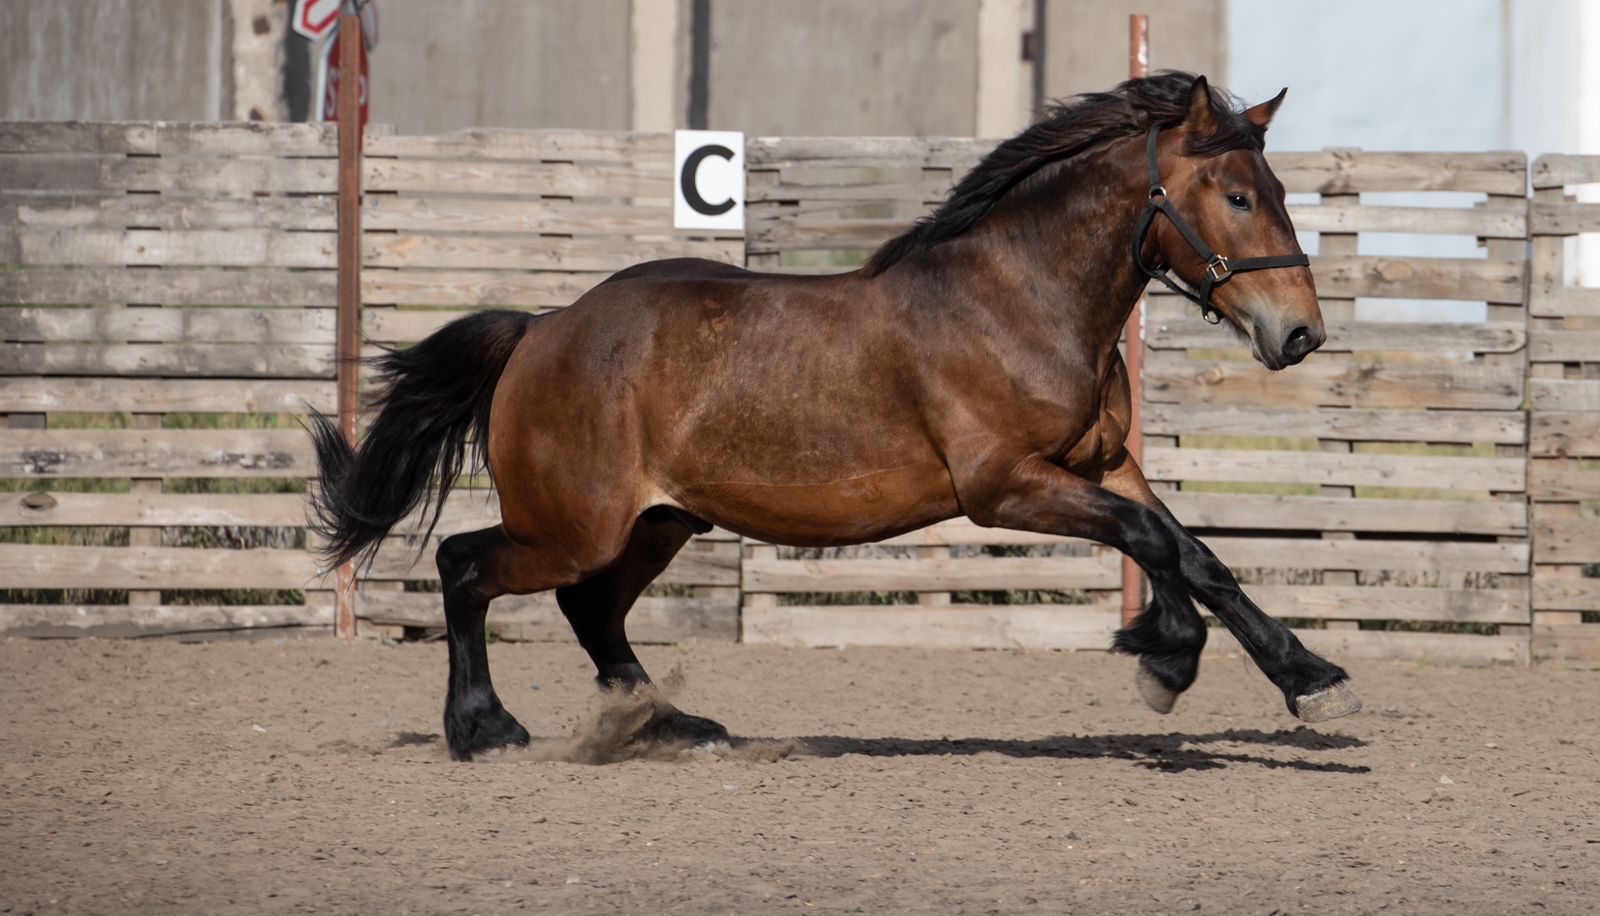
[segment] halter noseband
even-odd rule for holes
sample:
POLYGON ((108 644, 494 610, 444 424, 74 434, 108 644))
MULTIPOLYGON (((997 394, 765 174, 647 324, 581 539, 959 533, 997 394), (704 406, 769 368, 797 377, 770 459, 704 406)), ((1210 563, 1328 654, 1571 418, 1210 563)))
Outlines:
POLYGON ((1240 272, 1281 267, 1309 266, 1309 259, 1305 254, 1281 255, 1231 260, 1213 251, 1173 207, 1163 186, 1157 156, 1157 148, 1160 126, 1152 125, 1148 130, 1146 147, 1150 186, 1147 203, 1137 222, 1132 244, 1133 260, 1142 272, 1200 306, 1206 322, 1218 324, 1223 318, 1211 301, 1211 291, 1240 272), (1205 263, 1207 267, 1198 294, 1176 283, 1169 275, 1167 267, 1151 268, 1142 260, 1142 248, 1157 212, 1163 213, 1205 263))

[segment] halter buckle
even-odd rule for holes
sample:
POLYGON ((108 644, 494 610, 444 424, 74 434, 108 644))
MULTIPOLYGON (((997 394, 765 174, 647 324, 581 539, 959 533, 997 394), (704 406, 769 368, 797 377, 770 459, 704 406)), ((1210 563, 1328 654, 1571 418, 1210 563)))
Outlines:
POLYGON ((1168 194, 1163 185, 1157 184, 1151 187, 1149 191, 1149 199, 1154 200, 1158 198, 1167 198, 1168 194))
POLYGON ((1212 261, 1207 265, 1207 271, 1213 282, 1220 282, 1231 275, 1231 270, 1225 257, 1221 255, 1216 255, 1212 261))

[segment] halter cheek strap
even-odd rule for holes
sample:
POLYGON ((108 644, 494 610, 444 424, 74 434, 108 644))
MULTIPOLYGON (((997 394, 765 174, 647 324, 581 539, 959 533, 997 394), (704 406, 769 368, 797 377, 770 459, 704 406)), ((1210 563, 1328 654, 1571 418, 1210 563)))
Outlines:
POLYGON ((1206 321, 1215 325, 1222 320, 1221 314, 1211 302, 1211 294, 1214 288, 1228 281, 1237 273, 1270 268, 1309 266, 1309 259, 1305 254, 1281 255, 1231 260, 1213 251, 1178 212, 1172 204, 1162 183, 1157 154, 1160 126, 1152 125, 1148 131, 1146 148, 1150 185, 1148 200, 1137 222, 1132 242, 1132 258, 1143 273, 1199 305, 1206 321), (1204 261, 1206 268, 1198 294, 1174 281, 1165 267, 1152 268, 1142 260, 1142 248, 1157 213, 1164 214, 1190 246, 1204 261))

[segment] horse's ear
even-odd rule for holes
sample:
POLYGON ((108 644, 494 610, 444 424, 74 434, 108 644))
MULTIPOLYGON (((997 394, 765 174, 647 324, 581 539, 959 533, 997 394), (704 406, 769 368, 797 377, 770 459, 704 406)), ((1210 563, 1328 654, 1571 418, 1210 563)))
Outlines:
POLYGON ((1217 125, 1216 115, 1212 102, 1211 93, 1206 77, 1202 75, 1196 78, 1191 87, 1187 113, 1183 124, 1195 134, 1201 136, 1208 135, 1214 131, 1217 125))
POLYGON ((1287 86, 1278 95, 1271 99, 1249 108, 1242 113, 1245 118, 1258 127, 1265 131, 1287 93, 1287 86))

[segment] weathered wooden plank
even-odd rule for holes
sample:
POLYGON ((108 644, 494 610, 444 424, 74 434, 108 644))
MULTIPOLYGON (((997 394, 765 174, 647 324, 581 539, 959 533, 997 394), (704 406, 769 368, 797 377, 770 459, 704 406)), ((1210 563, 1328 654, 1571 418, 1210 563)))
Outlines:
POLYGON ((531 272, 518 270, 465 271, 398 270, 367 267, 362 272, 362 291, 364 304, 379 305, 467 307, 511 306, 532 307, 565 307, 611 274, 607 271, 573 272, 531 272))
POLYGON ((746 161, 751 170, 776 170, 802 166, 820 166, 846 168, 872 168, 914 166, 943 169, 966 169, 993 150, 997 141, 990 139, 938 137, 756 137, 746 139, 746 161))
MULTIPOLYGON (((735 641, 739 634, 739 609, 736 602, 695 597, 665 597, 641 596, 628 615, 629 640, 635 643, 670 643, 691 639, 735 641)), ((496 599, 486 623, 496 638, 517 641, 553 641, 569 643, 573 640, 572 628, 562 614, 551 591, 527 596, 506 596, 496 599)), ((375 623, 438 629, 446 626, 439 594, 364 590, 357 603, 358 617, 375 623)))
POLYGON ((1583 469, 1578 459, 1533 458, 1529 463, 1529 496, 1536 500, 1571 501, 1600 499, 1600 470, 1583 469))
POLYGON ((296 379, 334 378, 335 354, 333 345, 242 343, 166 344, 127 343, 113 344, 83 343, 0 343, 0 376, 31 375, 97 375, 296 379))
POLYGON ((1560 318, 1565 317, 1600 317, 1600 288, 1553 287, 1537 282, 1531 285, 1529 296, 1529 312, 1532 317, 1560 318))
MULTIPOLYGON (((927 173, 901 179, 882 178, 873 173, 864 173, 862 178, 850 181, 785 175, 769 185, 750 186, 747 199, 747 221, 754 227, 766 214, 764 205, 775 202, 802 204, 819 201, 860 203, 883 202, 901 205, 914 201, 930 206, 941 203, 951 190, 953 179, 950 173, 927 173)), ((774 215, 780 215, 782 210, 775 210, 774 215)))
MULTIPOLYGON (((1294 634, 1311 650, 1332 659, 1382 661, 1399 660, 1442 665, 1527 665, 1528 640, 1525 635, 1489 635, 1363 630, 1295 629, 1294 634)), ((1242 653, 1242 649, 1226 630, 1214 630, 1206 648, 1208 652, 1242 653)))
POLYGON ((1289 371, 1274 374, 1256 364, 1189 361, 1173 351, 1150 351, 1146 367, 1146 395, 1149 401, 1196 405, 1219 405, 1283 407, 1287 405, 1322 406, 1489 409, 1517 410, 1523 403, 1523 374, 1520 366, 1467 364, 1388 364, 1373 359, 1341 364, 1313 359, 1289 371))
POLYGON ((1544 154, 1535 160, 1530 170, 1531 182, 1534 188, 1558 188, 1567 185, 1600 182, 1600 155, 1544 154))
POLYGON ((0 440, 0 467, 7 476, 32 478, 47 477, 297 477, 316 473, 309 439, 304 430, 296 429, 265 429, 9 430, 0 440))
POLYGON ((617 271, 644 261, 681 257, 705 258, 730 263, 742 263, 743 249, 738 241, 679 238, 661 240, 591 237, 580 238, 494 235, 369 234, 363 240, 363 264, 367 267, 593 271, 617 271))
POLYGON ((1310 262, 1320 296, 1336 298, 1366 297, 1483 300, 1491 303, 1521 303, 1526 261, 1506 260, 1372 256, 1313 257, 1310 262))
POLYGON ((502 161, 471 161, 451 159, 366 159, 363 163, 363 188, 369 193, 377 192, 528 195, 670 199, 673 191, 670 159, 624 163, 545 163, 502 161))
POLYGON ((335 409, 335 390, 332 382, 319 380, 238 380, 223 384, 210 380, 184 379, 80 378, 24 378, 8 378, 0 388, 0 412, 47 412, 56 411, 119 412, 137 408, 139 412, 301 413, 308 407, 327 413, 335 409))
POLYGON ((1600 563, 1600 517, 1566 516, 1550 511, 1549 507, 1536 504, 1532 508, 1534 557, 1535 563, 1600 563))
POLYGON ((1527 543, 1452 542, 1397 540, 1330 540, 1303 538, 1270 538, 1214 537, 1205 541, 1223 562, 1237 568, 1329 569, 1350 570, 1463 571, 1519 574, 1527 572, 1530 554, 1527 543))
MULTIPOLYGON (((738 545, 730 543, 702 542, 698 547, 692 546, 678 553, 671 564, 653 583, 660 585, 686 585, 733 586, 738 584, 740 559, 738 545)), ((391 539, 383 544, 370 567, 360 573, 361 578, 371 580, 389 580, 432 581, 438 578, 433 556, 438 539, 437 534, 428 548, 419 552, 415 545, 391 539)))
POLYGON ((1420 234, 1455 234, 1491 238, 1525 238, 1528 230, 1528 216, 1523 207, 1494 206, 1471 208, 1453 208, 1374 206, 1333 207, 1316 204, 1292 204, 1287 207, 1292 223, 1297 230, 1343 234, 1365 232, 1378 232, 1420 234))
POLYGON ((742 642, 814 647, 855 646, 897 646, 980 649, 1108 649, 1119 620, 1117 611, 1104 605, 1064 606, 961 606, 939 607, 911 606, 779 606, 743 609, 742 642))
POLYGON ((180 155, 337 156, 336 125, 329 123, 195 122, 145 121, 125 122, 43 121, 0 121, 0 153, 104 153, 157 155, 180 155))
POLYGON ((680 237, 708 234, 703 230, 674 230, 673 215, 668 202, 616 204, 577 200, 480 199, 370 195, 363 203, 363 227, 365 231, 434 233, 449 232, 598 235, 610 237, 637 235, 680 237))
POLYGON ((1579 625, 1534 625, 1532 636, 1532 647, 1533 659, 1538 662, 1577 666, 1587 668, 1600 664, 1600 626, 1592 624, 1579 625))
POLYGON ((1546 411, 1600 411, 1600 379, 1551 379, 1534 377, 1529 380, 1530 399, 1535 412, 1546 411))
POLYGON ((307 514, 306 496, 296 493, 248 494, 215 493, 201 494, 36 492, 12 492, 0 496, 0 527, 41 526, 228 526, 299 527, 305 525, 307 514))
POLYGON ((132 227, 177 230, 228 229, 251 229, 335 231, 336 227, 335 199, 330 196, 306 197, 223 198, 217 197, 174 197, 162 195, 82 192, 57 194, 0 192, 0 226, 23 226, 36 228, 119 229, 132 227))
POLYGON ((1529 438, 1530 455, 1540 457, 1581 457, 1600 458, 1600 412, 1571 412, 1541 411, 1532 414, 1529 438))
POLYGON ((0 340, 53 343, 76 341, 95 343, 154 342, 175 343, 332 344, 336 316, 331 309, 138 308, 48 308, 0 307, 0 340))
MULTIPOLYGON (((1327 339, 1320 350, 1327 352, 1384 351, 1481 353, 1510 353, 1522 349, 1528 337, 1521 323, 1501 322, 1470 324, 1328 321, 1325 326, 1327 339)), ((1152 321, 1146 329, 1147 346, 1157 349, 1219 348, 1230 345, 1227 339, 1218 335, 1217 328, 1198 317, 1152 321)))
POLYGON ((1585 611, 1600 612, 1600 577, 1580 578, 1563 578, 1535 575, 1532 584, 1532 605, 1537 610, 1585 611))
POLYGON ((245 270, 218 268, 127 268, 120 266, 64 269, 0 269, 0 303, 20 305, 99 305, 142 304, 155 305, 332 307, 335 302, 336 275, 332 270, 309 271, 260 268, 245 270))
POLYGON ((474 128, 430 135, 406 135, 368 136, 363 153, 370 158, 561 161, 602 162, 627 165, 643 160, 655 160, 670 168, 673 149, 673 134, 665 132, 631 132, 579 130, 474 128))
POLYGON ((1345 486, 1374 486, 1499 491, 1522 491, 1527 480, 1522 458, 1485 458, 1239 449, 1174 448, 1148 448, 1142 465, 1150 481, 1245 481, 1257 483, 1309 483, 1345 486))
POLYGON ((227 156, 126 157, 116 154, 50 154, 0 155, 0 189, 53 192, 76 191, 126 191, 247 197, 260 193, 303 193, 332 194, 337 192, 337 160, 330 159, 227 156))
POLYGON ((1534 235, 1573 235, 1581 233, 1600 232, 1600 204, 1580 202, 1570 199, 1560 202, 1529 201, 1529 232, 1534 235))
POLYGON ((0 632, 8 636, 41 638, 84 637, 112 638, 286 627, 325 626, 332 623, 332 605, 329 601, 296 605, 0 605, 0 632))
POLYGON ((1464 623, 1528 623, 1530 619, 1529 594, 1525 589, 1459 589, 1382 586, 1306 586, 1253 585, 1244 587, 1249 596, 1270 615, 1277 617, 1352 620, 1407 620, 1464 623))
POLYGON ((1289 408, 1194 405, 1183 406, 1155 403, 1145 405, 1143 424, 1146 435, 1285 436, 1360 441, 1493 443, 1500 444, 1520 444, 1525 441, 1527 418, 1522 411, 1472 411, 1374 410, 1331 408, 1289 408))
POLYGON ((1529 333, 1529 360, 1536 362, 1578 362, 1589 361, 1600 362, 1600 330, 1536 330, 1529 333))
POLYGON ((1114 556, 1091 557, 986 558, 948 558, 832 560, 745 560, 743 572, 743 589, 748 592, 934 591, 1012 589, 1108 589, 1120 586, 1120 564, 1114 556))
POLYGON ((1187 526, 1198 528, 1388 532, 1435 532, 1449 534, 1480 534, 1525 535, 1528 529, 1527 508, 1522 502, 1494 501, 1395 499, 1358 499, 1343 497, 1291 496, 1179 492, 1163 495, 1163 500, 1176 517, 1187 526))
POLYGON ((131 230, 20 228, 0 231, 0 259, 28 267, 51 266, 117 265, 156 267, 167 266, 333 268, 336 234, 263 230, 131 230))
POLYGON ((286 549, 208 549, 141 547, 88 547, 0 544, 0 579, 13 589, 95 588, 172 589, 332 588, 332 583, 318 580, 312 556, 305 551, 286 549))
POLYGON ((1526 186, 1527 162, 1525 154, 1516 152, 1457 153, 1453 152, 1369 152, 1358 150, 1328 150, 1319 152, 1281 152, 1268 154, 1269 165, 1289 193, 1319 193, 1330 194, 1387 191, 1459 191, 1521 196, 1526 186))

